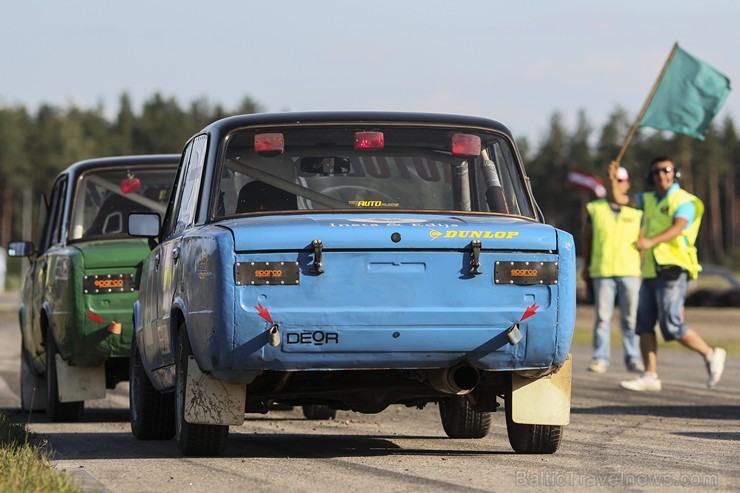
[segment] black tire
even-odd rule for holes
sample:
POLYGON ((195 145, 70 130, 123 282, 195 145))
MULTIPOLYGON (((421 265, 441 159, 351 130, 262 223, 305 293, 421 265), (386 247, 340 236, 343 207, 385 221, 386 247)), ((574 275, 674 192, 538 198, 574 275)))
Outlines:
POLYGON ((185 326, 181 324, 178 334, 176 368, 175 414, 176 436, 178 448, 184 456, 217 456, 224 452, 227 442, 229 430, 228 425, 212 425, 187 423, 184 417, 185 395, 185 388, 187 376, 188 357, 192 354, 185 326))
POLYGON ((475 439, 484 438, 489 433, 491 422, 491 413, 487 411, 477 411, 472 408, 467 398, 463 394, 450 397, 439 400, 439 412, 443 427, 448 437, 453 438, 475 439))
POLYGON ((333 409, 326 405, 314 404, 308 405, 302 405, 302 410, 305 417, 309 420, 331 420, 335 419, 337 411, 333 409))
POLYGON ((506 400, 506 422, 509 441, 515 452, 523 454, 551 454, 557 451, 561 443, 564 426, 560 425, 552 425, 520 424, 513 422, 511 413, 510 398, 506 400))
POLYGON ((135 337, 133 338, 129 368, 130 390, 129 394, 130 400, 130 422, 133 435, 140 440, 169 440, 175 436, 175 393, 161 393, 151 383, 142 364, 140 351, 135 337))
POLYGON ((58 352, 53 334, 49 332, 46 339, 46 413, 49 419, 54 422, 76 422, 81 418, 84 407, 84 401, 67 402, 63 403, 59 401, 58 378, 55 362, 55 357, 58 352))
POLYGON ((25 352, 21 346, 20 394, 22 410, 32 412, 45 410, 46 406, 45 400, 46 392, 46 383, 44 378, 35 374, 25 352))

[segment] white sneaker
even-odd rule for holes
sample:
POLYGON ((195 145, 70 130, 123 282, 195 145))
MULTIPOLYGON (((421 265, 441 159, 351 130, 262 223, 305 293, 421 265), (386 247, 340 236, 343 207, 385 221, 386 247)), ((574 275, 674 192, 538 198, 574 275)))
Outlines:
POLYGON ((714 348, 710 354, 706 359, 706 363, 708 374, 707 386, 711 388, 719 382, 722 376, 724 370, 726 358, 726 350, 722 348, 714 348))
POLYGON ((661 391, 662 387, 661 381, 657 375, 645 372, 642 376, 635 379, 621 382, 621 387, 628 390, 640 392, 649 391, 661 391))
POLYGON ((605 361, 598 359, 593 359, 587 369, 591 372, 602 374, 606 372, 608 367, 605 361))

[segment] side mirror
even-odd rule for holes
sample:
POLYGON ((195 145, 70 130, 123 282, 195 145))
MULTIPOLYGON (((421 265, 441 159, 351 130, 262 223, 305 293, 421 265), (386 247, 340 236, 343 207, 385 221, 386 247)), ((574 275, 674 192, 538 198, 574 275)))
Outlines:
POLYGON ((34 254, 34 246, 32 242, 26 241, 22 241, 18 242, 10 242, 8 246, 8 257, 28 257, 34 254))
POLYGON ((160 218, 158 214, 154 213, 131 213, 128 217, 128 235, 135 237, 155 238, 159 235, 160 223, 160 218))

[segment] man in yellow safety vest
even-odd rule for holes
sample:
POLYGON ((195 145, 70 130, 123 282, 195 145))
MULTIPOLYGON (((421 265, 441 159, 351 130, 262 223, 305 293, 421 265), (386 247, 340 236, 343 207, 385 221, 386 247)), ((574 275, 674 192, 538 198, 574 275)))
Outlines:
MULTIPOLYGON (((657 321, 665 341, 675 340, 703 356, 708 374, 707 386, 712 387, 720 381, 725 366, 726 352, 723 348, 710 348, 700 335, 683 322, 683 308, 688 279, 695 279, 701 269, 697 257, 695 243, 704 210, 703 201, 679 187, 680 171, 669 156, 660 156, 652 160, 647 179, 654 191, 636 195, 633 199, 633 204, 643 211, 643 224, 639 238, 635 243, 635 248, 643 254, 642 269, 643 280, 639 296, 636 331, 640 338, 640 346, 646 371, 639 378, 621 382, 623 388, 634 391, 661 391, 662 384, 657 372, 657 342, 655 327, 657 321)), ((619 190, 617 178, 618 163, 612 162, 609 167, 610 189, 614 201, 626 205, 631 199, 619 190)))
MULTIPOLYGON (((588 218, 584 230, 584 267, 582 276, 588 283, 590 279, 593 287, 595 318, 593 333, 593 356, 588 370, 597 373, 606 373, 610 360, 610 337, 612 315, 616 297, 619 304, 625 366, 629 371, 641 373, 645 370, 640 357, 635 327, 641 276, 641 256, 633 246, 639 236, 642 214, 640 210, 605 199, 599 199, 587 203, 588 218)), ((617 185, 625 195, 630 187, 629 174, 625 168, 619 167, 616 174, 617 185)))

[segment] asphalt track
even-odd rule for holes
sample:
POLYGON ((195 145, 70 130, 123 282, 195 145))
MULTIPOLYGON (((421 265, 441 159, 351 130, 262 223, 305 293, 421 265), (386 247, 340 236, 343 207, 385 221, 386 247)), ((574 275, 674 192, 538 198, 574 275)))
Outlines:
MULTIPOLYGON (((293 492, 482 491, 605 490, 663 491, 677 486, 689 490, 740 491, 740 358, 729 358, 723 381, 714 389, 704 387, 706 376, 701 358, 687 351, 665 351, 660 354, 664 390, 659 393, 632 393, 619 389, 619 381, 632 376, 614 362, 609 372, 601 376, 586 371, 591 349, 575 345, 572 414, 561 449, 553 455, 516 455, 507 441, 503 412, 494 414, 491 434, 480 440, 453 440, 445 437, 435 405, 420 410, 394 406, 377 415, 364 415, 340 411, 335 421, 306 421, 298 410, 272 412, 267 415, 248 415, 244 425, 232 428, 226 453, 220 458, 182 458, 173 441, 143 442, 135 440, 129 430, 127 385, 119 385, 106 399, 87 403, 83 421, 73 424, 51 424, 42 413, 19 412, 19 334, 15 314, 6 311, 0 317, 0 410, 46 437, 56 451, 54 466, 75 476, 87 491, 136 492, 230 491, 293 492)), ((734 330, 740 331, 740 310, 722 314, 733 322, 734 330)), ((622 352, 614 351, 612 358, 619 363, 622 352)))

